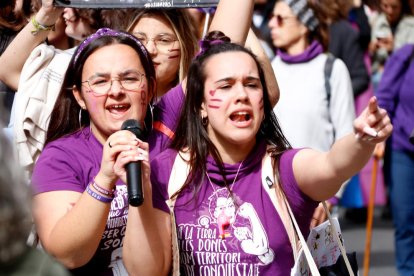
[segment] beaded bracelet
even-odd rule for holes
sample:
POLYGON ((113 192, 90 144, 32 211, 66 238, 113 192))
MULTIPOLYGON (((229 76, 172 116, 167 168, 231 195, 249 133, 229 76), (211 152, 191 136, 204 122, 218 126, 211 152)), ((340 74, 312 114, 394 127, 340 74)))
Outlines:
POLYGON ((94 189, 103 194, 109 196, 114 197, 114 195, 115 189, 109 190, 104 188, 100 186, 94 181, 90 183, 92 184, 90 185, 92 185, 94 189))
POLYGON ((95 192, 91 189, 90 190, 90 185, 88 185, 86 189, 87 193, 91 196, 97 200, 102 202, 105 203, 111 203, 113 199, 114 198, 107 198, 109 197, 102 196, 95 192))
POLYGON ((34 28, 35 29, 30 32, 35 36, 40 32, 42 31, 46 31, 55 30, 55 24, 47 26, 48 25, 43 25, 38 22, 35 18, 35 16, 34 15, 31 19, 31 22, 34 28))

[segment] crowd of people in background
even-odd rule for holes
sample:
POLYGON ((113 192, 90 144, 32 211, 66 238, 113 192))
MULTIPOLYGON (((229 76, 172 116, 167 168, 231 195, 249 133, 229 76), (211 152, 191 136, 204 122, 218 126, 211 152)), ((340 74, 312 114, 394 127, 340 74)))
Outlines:
POLYGON ((383 159, 380 174, 384 176, 388 204, 380 207, 390 210, 395 230, 396 264, 400 275, 414 275, 414 145, 408 140, 414 129, 414 0, 220 0, 213 8, 139 9, 62 8, 54 5, 54 0, 7 0, 0 3, 0 121, 2 126, 0 160, 5 173, 0 180, 1 190, 12 195, 6 205, 0 198, 0 221, 10 225, 1 239, 0 268, 9 271, 26 271, 42 263, 57 275, 166 275, 174 273, 202 275, 223 269, 232 273, 244 268, 245 274, 288 275, 295 261, 295 248, 280 209, 275 208, 263 182, 265 159, 271 158, 272 180, 285 196, 304 235, 327 218, 319 202, 341 206, 341 197, 349 182, 367 168, 371 158, 383 159), (140 162, 145 200, 138 208, 128 204, 126 164, 140 162), (127 119, 136 120, 142 137, 121 128, 127 119), (31 192, 26 206, 18 206, 14 188, 24 194, 31 192), (25 240, 39 240, 31 249, 25 240), (6 156, 13 156, 14 163, 7 163, 6 156), (205 254, 215 254, 211 261, 205 254))

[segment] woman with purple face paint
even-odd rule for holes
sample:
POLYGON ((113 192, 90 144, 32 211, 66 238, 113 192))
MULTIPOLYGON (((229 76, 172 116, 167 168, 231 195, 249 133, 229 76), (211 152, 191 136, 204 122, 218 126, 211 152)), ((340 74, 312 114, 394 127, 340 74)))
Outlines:
MULTIPOLYGON (((40 241, 44 249, 71 270, 74 275, 127 275, 122 260, 122 247, 128 213, 128 207, 125 164, 134 161, 142 161, 143 184, 149 184, 149 144, 136 138, 132 131, 120 130, 123 122, 129 119, 135 119, 145 128, 151 126, 151 115, 146 115, 155 91, 155 71, 149 54, 139 40, 130 34, 109 29, 100 29, 80 44, 72 57, 51 117, 45 146, 34 168, 32 183, 35 191, 34 202, 34 218, 40 241)), ((143 207, 150 206, 150 200, 145 201, 143 207)))
POLYGON ((289 275, 294 262, 293 249, 280 214, 271 201, 270 194, 265 187, 279 174, 281 188, 284 192, 305 236, 309 231, 309 224, 318 201, 325 200, 334 195, 344 181, 360 169, 370 157, 376 143, 383 141, 391 134, 392 126, 386 112, 378 107, 374 97, 363 114, 354 121, 354 131, 336 142, 330 151, 321 152, 310 149, 292 149, 282 132, 274 114, 262 67, 255 56, 243 46, 233 43, 220 32, 210 32, 202 44, 200 53, 193 61, 188 72, 185 104, 171 147, 160 154, 151 163, 151 191, 154 209, 140 210, 129 215, 124 246, 124 262, 130 274, 139 275, 144 271, 151 271, 153 275, 163 275, 171 272, 183 275, 289 275), (262 173, 264 158, 270 154, 273 173, 264 178, 262 173), (158 247, 150 253, 141 248, 149 242, 158 247), (142 233, 156 235, 156 239, 149 241, 142 233), (368 129, 378 134, 374 137, 364 134, 368 129), (154 221, 158 221, 157 228, 147 227, 154 221))

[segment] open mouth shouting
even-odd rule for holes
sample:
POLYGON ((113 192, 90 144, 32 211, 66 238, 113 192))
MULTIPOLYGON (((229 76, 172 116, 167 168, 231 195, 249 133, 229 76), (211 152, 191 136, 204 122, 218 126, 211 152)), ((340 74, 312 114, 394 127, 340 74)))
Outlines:
POLYGON ((130 109, 131 105, 126 103, 121 103, 123 104, 115 104, 109 105, 105 108, 109 111, 109 113, 118 117, 123 115, 130 109))
POLYGON ((231 113, 230 118, 230 120, 236 125, 240 127, 248 126, 252 122, 253 116, 251 113, 252 112, 244 111, 238 111, 231 113))

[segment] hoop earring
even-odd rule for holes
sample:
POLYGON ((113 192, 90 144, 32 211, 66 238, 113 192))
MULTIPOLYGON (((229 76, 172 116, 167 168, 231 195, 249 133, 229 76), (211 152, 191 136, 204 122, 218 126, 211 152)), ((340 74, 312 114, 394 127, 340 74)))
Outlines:
POLYGON ((144 124, 147 136, 152 131, 153 127, 153 108, 154 108, 152 104, 148 104, 145 117, 144 120, 144 124))
POLYGON ((202 125, 205 126, 208 124, 208 117, 206 116, 207 117, 202 117, 202 125))
POLYGON ((78 120, 79 124, 79 128, 83 127, 82 126, 82 106, 79 111, 78 120))

